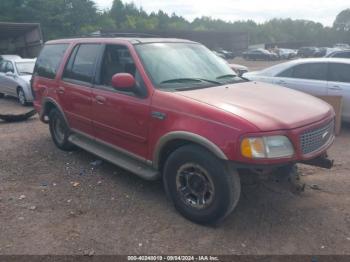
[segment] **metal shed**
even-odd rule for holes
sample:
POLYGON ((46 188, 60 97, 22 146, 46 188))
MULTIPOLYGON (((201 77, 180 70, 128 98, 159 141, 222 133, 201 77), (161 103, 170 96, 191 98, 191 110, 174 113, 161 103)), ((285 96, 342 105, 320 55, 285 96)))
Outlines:
POLYGON ((43 39, 40 24, 36 23, 20 23, 0 22, 0 55, 5 54, 14 54, 19 55, 23 57, 28 57, 32 58, 37 56, 43 44, 43 39))

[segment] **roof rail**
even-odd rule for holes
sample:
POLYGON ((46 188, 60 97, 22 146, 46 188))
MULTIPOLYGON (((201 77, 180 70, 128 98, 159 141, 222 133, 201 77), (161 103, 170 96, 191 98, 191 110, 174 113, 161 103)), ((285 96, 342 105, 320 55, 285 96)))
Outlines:
POLYGON ((97 31, 88 35, 84 35, 84 37, 129 37, 146 38, 159 37, 161 36, 145 33, 134 33, 116 32, 105 32, 97 31))

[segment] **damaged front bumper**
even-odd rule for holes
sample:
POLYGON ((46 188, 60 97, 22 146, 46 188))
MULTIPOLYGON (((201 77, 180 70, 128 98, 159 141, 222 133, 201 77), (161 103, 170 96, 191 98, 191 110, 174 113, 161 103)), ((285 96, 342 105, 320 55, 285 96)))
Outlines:
POLYGON ((327 169, 331 169, 332 168, 334 164, 334 160, 329 159, 327 154, 324 154, 316 158, 309 160, 305 161, 301 161, 300 163, 313 166, 319 167, 327 169))

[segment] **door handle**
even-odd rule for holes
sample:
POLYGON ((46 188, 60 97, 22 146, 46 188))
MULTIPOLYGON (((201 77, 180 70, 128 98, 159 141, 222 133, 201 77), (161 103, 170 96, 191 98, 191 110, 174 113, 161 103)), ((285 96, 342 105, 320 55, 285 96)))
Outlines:
POLYGON ((95 98, 98 104, 104 104, 104 103, 106 100, 106 98, 102 96, 96 96, 95 98))
POLYGON ((343 89, 339 86, 336 85, 334 86, 329 87, 329 89, 333 90, 337 90, 338 91, 343 89))
POLYGON ((65 90, 65 88, 63 87, 58 87, 57 93, 62 94, 64 94, 65 90))

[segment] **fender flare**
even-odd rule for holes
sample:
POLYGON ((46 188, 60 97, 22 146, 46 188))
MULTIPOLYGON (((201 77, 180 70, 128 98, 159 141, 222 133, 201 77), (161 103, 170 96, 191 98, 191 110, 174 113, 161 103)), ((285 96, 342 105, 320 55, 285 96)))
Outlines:
POLYGON ((48 122, 44 119, 45 114, 46 116, 47 106, 50 102, 51 103, 59 110, 63 117, 66 123, 68 124, 68 122, 65 114, 61 106, 53 99, 49 97, 47 97, 43 99, 42 104, 42 108, 40 114, 40 120, 46 123, 48 122))
POLYGON ((207 149, 217 157, 224 160, 228 160, 228 159, 224 152, 215 144, 206 138, 197 134, 185 131, 176 131, 165 134, 158 141, 155 148, 153 155, 153 164, 154 168, 158 169, 161 156, 160 155, 162 150, 167 143, 173 140, 181 139, 182 140, 186 140, 197 144, 202 146, 207 149))

